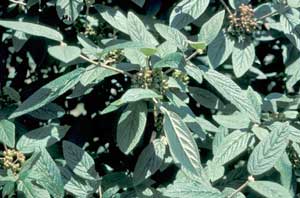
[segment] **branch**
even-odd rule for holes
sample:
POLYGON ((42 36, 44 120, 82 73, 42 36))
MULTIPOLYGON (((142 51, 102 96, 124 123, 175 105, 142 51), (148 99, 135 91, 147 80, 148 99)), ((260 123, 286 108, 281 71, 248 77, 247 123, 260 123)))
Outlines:
POLYGON ((231 15, 233 14, 230 9, 224 1, 225 0, 220 0, 220 1, 223 5, 227 12, 231 15))
POLYGON ((99 66, 104 68, 107 69, 117 72, 117 73, 121 73, 121 74, 129 76, 131 78, 134 76, 130 73, 117 68, 113 67, 110 66, 105 64, 106 63, 95 62, 97 61, 92 60, 87 57, 83 55, 80 55, 80 59, 81 58, 86 61, 90 63, 95 65, 99 65, 99 66))

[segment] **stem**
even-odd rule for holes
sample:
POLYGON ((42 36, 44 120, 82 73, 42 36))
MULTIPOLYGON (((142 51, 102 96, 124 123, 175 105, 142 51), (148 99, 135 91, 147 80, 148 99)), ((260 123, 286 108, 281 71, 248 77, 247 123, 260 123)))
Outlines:
POLYGON ((224 1, 225 0, 220 0, 220 1, 223 5, 227 12, 231 15, 233 14, 230 9, 224 1))
POLYGON ((246 187, 248 187, 246 186, 250 183, 248 182, 254 182, 255 180, 253 176, 249 176, 247 181, 243 184, 231 194, 226 198, 233 198, 236 194, 240 192, 246 187))
POLYGON ((98 190, 99 198, 102 198, 102 191, 101 184, 98 188, 98 190))
POLYGON ((9 1, 13 3, 18 4, 25 6, 26 6, 26 3, 22 2, 23 1, 10 0, 9 1))
POLYGON ((81 57, 82 59, 87 61, 88 62, 95 65, 99 65, 99 66, 104 68, 107 69, 114 71, 118 73, 119 73, 129 76, 131 78, 134 76, 128 72, 122 70, 114 67, 112 67, 104 63, 102 63, 92 60, 87 57, 83 55, 80 55, 80 59, 81 57))
MULTIPOLYGON (((273 16, 278 14, 280 13, 276 10, 275 12, 271 12, 265 15, 260 17, 260 18, 257 19, 259 20, 264 20, 265 18, 273 16)), ((287 6, 282 9, 283 12, 288 10, 290 8, 287 6)))
POLYGON ((6 145, 4 143, 3 145, 5 150, 7 151, 8 149, 6 145))

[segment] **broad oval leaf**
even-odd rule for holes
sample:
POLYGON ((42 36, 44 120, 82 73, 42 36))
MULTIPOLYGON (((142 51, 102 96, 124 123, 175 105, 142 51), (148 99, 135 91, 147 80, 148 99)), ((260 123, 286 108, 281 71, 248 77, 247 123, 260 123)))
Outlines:
POLYGON ((251 101, 248 97, 246 92, 241 89, 237 84, 228 77, 212 69, 208 69, 204 74, 204 78, 214 87, 229 101, 234 105, 235 105, 237 109, 246 114, 251 120, 255 122, 260 123, 260 118, 256 110, 251 101))
POLYGON ((250 182, 248 185, 251 189, 263 196, 267 198, 291 198, 293 197, 286 188, 285 188, 277 183, 269 181, 253 181, 255 182, 250 182))
POLYGON ((201 88, 195 87, 189 87, 190 94, 195 101, 207 108, 212 109, 216 109, 220 110, 224 108, 225 107, 222 101, 215 95, 209 91, 201 88))
POLYGON ((232 54, 232 59, 233 69, 235 76, 239 78, 240 77, 244 75, 252 66, 253 62, 254 64, 255 56, 255 49, 253 43, 251 43, 251 41, 244 40, 246 41, 242 41, 235 44, 232 54))
POLYGON ((132 89, 127 90, 122 96, 120 99, 119 103, 123 104, 127 103, 134 102, 141 100, 148 99, 156 98, 160 98, 162 97, 155 92, 149 89, 136 88, 132 88, 132 89))
POLYGON ((54 40, 59 41, 59 42, 63 40, 63 37, 61 33, 51 28, 45 26, 27 22, 14 21, 10 21, 0 20, 0 25, 5 27, 8 28, 26 33, 31 35, 43 37, 54 40))
POLYGON ((71 24, 75 22, 84 6, 84 1, 82 0, 57 0, 56 3, 56 10, 58 15, 60 19, 63 19, 64 23, 69 24, 71 24))
POLYGON ((11 122, 7 120, 1 120, 0 123, 0 142, 1 142, 6 145, 12 148, 14 148, 15 144, 15 127, 14 123, 11 122))
POLYGON ((154 64, 153 68, 178 68, 183 65, 184 61, 184 57, 183 57, 182 53, 175 52, 165 56, 162 60, 159 61, 154 64))
POLYGON ((78 83, 80 79, 80 75, 84 72, 84 69, 80 68, 77 69, 62 76, 56 79, 45 85, 41 88, 38 90, 27 99, 16 109, 14 113, 10 115, 10 118, 14 118, 28 113, 38 109, 39 108, 51 102, 64 93, 73 87, 78 83))
POLYGON ((270 126, 272 132, 261 141, 254 149, 249 158, 247 167, 250 174, 255 175, 259 175, 271 169, 284 152, 288 143, 289 133, 289 126, 288 122, 284 123, 275 122, 275 123, 270 126))
POLYGON ((21 136, 17 144, 16 148, 24 153, 31 153, 35 151, 36 150, 40 150, 41 148, 45 148, 50 146, 61 140, 69 129, 71 127, 67 126, 53 126, 49 125, 49 126, 42 127, 31 131, 21 136))
POLYGON ((145 148, 139 156, 139 157, 135 166, 133 174, 133 182, 134 182, 136 186, 152 175, 159 169, 163 162, 165 153, 166 151, 166 146, 161 140, 157 139, 145 147, 145 148))
POLYGON ((88 153, 78 146, 73 143, 67 141, 63 141, 63 154, 66 161, 68 167, 78 176, 85 179, 90 180, 96 180, 98 176, 98 174, 95 169, 95 164, 93 159, 88 153))
POLYGON ((143 101, 138 101, 140 102, 130 103, 123 112, 118 122, 117 131, 117 143, 121 151, 125 153, 126 154, 130 153, 137 145, 142 137, 146 126, 147 118, 147 104, 143 101))
POLYGON ((219 124, 227 128, 232 129, 241 129, 248 128, 250 124, 251 121, 250 120, 245 114, 237 111, 230 115, 213 115, 213 119, 219 124))
POLYGON ((197 145, 190 131, 186 125, 176 113, 162 109, 164 116, 163 128, 168 141, 168 144, 171 151, 172 156, 177 160, 178 160, 182 167, 194 174, 199 175, 199 168, 201 168, 200 156, 198 150, 197 145))
POLYGON ((68 63, 75 59, 79 57, 81 52, 80 48, 79 48, 75 46, 71 46, 57 45, 58 46, 53 46, 48 48, 48 51, 50 55, 59 60, 65 63, 68 63))
POLYGON ((65 113, 65 110, 60 106, 54 103, 48 103, 48 104, 34 111, 29 113, 29 115, 35 118, 42 120, 48 120, 63 117, 65 113))
POLYGON ((181 29, 198 18, 205 11, 208 6, 210 1, 208 0, 181 0, 173 9, 171 13, 169 22, 170 26, 179 29, 181 29))
POLYGON ((25 196, 27 198, 38 198, 36 197, 50 198, 50 194, 47 191, 47 190, 41 188, 36 185, 35 185, 30 181, 32 180, 25 180, 23 181, 19 181, 17 185, 18 192, 18 196, 21 197, 25 196))

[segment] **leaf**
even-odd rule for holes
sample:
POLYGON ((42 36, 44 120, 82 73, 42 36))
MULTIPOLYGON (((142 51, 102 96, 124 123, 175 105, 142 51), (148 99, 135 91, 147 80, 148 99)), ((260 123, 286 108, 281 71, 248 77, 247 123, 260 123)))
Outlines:
POLYGON ((129 63, 136 64, 142 67, 146 67, 147 63, 147 59, 146 55, 145 55, 140 51, 137 49, 124 49, 124 56, 131 62, 129 63))
POLYGON ((172 198, 225 198, 217 189, 210 187, 204 186, 194 182, 174 182, 176 183, 170 185, 162 192, 164 196, 166 196, 172 198))
POLYGON ((133 174, 133 180, 136 186, 142 182, 148 178, 155 173, 159 169, 163 162, 165 153, 166 153, 166 146, 161 140, 157 139, 145 147, 145 148, 139 156, 139 157, 135 166, 133 174))
POLYGON ((138 5, 138 6, 142 8, 145 3, 146 0, 130 0, 133 2, 138 5))
POLYGON ((175 52, 167 55, 161 60, 157 62, 153 65, 153 68, 178 68, 184 64, 184 58, 182 54, 182 53, 175 52))
POLYGON ((255 58, 255 49, 253 43, 250 42, 252 41, 245 41, 247 40, 235 43, 232 54, 232 60, 233 68, 235 76, 239 78, 240 77, 244 75, 252 66, 254 62, 255 58))
POLYGON ((57 0, 56 3, 56 10, 58 15, 60 19, 63 19, 63 22, 69 25, 75 22, 84 6, 84 1, 82 0, 57 0))
POLYGON ((208 0, 181 0, 173 9, 171 13, 169 22, 170 26, 175 28, 177 29, 181 29, 190 23, 194 21, 205 11, 208 6, 210 1, 208 0))
POLYGON ((38 109, 51 102, 64 93, 75 86, 79 81, 80 80, 80 76, 84 71, 84 69, 80 68, 77 69, 62 76, 56 79, 45 85, 41 88, 38 90, 28 98, 16 109, 14 113, 10 115, 10 119, 15 118, 20 116, 38 109))
POLYGON ((249 86, 247 90, 247 95, 249 99, 252 103, 258 115, 261 115, 261 107, 263 103, 262 101, 262 97, 255 91, 253 90, 251 86, 249 86))
POLYGON ((165 134, 167 138, 170 150, 173 157, 174 158, 179 161, 183 168, 187 169, 187 170, 196 175, 199 175, 199 168, 201 168, 200 156, 198 150, 197 145, 190 131, 184 122, 180 118, 176 113, 165 110, 162 110, 164 114, 164 119, 163 126, 165 134))
POLYGON ((284 153, 281 157, 276 163, 274 167, 279 173, 280 175, 280 181, 282 185, 283 186, 287 189, 292 189, 294 184, 293 183, 294 178, 293 173, 293 166, 291 162, 287 153, 285 151, 284 153))
POLYGON ((58 46, 53 46, 48 48, 48 51, 50 55, 59 60, 65 63, 68 63, 77 58, 80 56, 81 52, 80 48, 79 48, 75 46, 70 46, 56 45, 58 46))
POLYGON ((225 138, 222 142, 222 144, 218 147, 216 151, 214 151, 215 154, 212 162, 220 165, 223 165, 229 162, 238 156, 245 151, 248 147, 253 136, 252 134, 238 130, 236 130, 225 137, 225 138))
POLYGON ((66 161, 68 167, 78 176, 84 179, 90 180, 94 180, 98 178, 98 174, 95 169, 95 164, 93 158, 85 151, 83 149, 72 143, 67 141, 63 141, 63 155, 66 161))
POLYGON ((36 180, 37 183, 48 191, 52 196, 57 198, 61 198, 64 196, 64 192, 62 178, 60 174, 59 170, 55 163, 47 151, 48 150, 42 149, 41 151, 41 155, 37 161, 34 165, 31 170, 34 174, 31 177, 36 180))
POLYGON ((290 7, 296 8, 300 7, 300 1, 298 0, 287 0, 287 5, 292 6, 290 7))
POLYGON ((289 125, 288 122, 284 123, 275 122, 275 123, 270 126, 272 130, 272 132, 259 143, 254 149, 249 158, 248 165, 247 167, 250 174, 255 175, 259 175, 271 169, 278 160, 281 157, 285 150, 288 143, 289 132, 288 127, 289 129, 289 125))
POLYGON ((288 76, 288 80, 286 81, 286 85, 288 89, 292 89, 295 84, 300 80, 300 68, 299 66, 300 62, 300 58, 299 58, 291 64, 286 68, 285 72, 288 76))
POLYGON ((25 196, 27 198, 38 198, 36 197, 50 198, 50 196, 47 190, 41 188, 33 184, 32 184, 30 180, 26 180, 24 181, 19 181, 17 187, 18 191, 18 196, 22 197, 25 196), (23 193, 20 193, 21 192, 23 193))
POLYGON ((42 120, 49 120, 62 117, 65 113, 65 110, 60 106, 54 103, 49 103, 44 106, 36 110, 29 113, 29 115, 35 118, 42 120))
POLYGON ((220 110, 224 108, 224 105, 222 101, 215 95, 207 90, 201 88, 195 87, 189 87, 189 92, 193 99, 200 104, 207 108, 212 109, 216 109, 220 110))
POLYGON ((37 36, 46 38, 61 42, 63 39, 63 37, 61 33, 51 28, 49 28, 45 26, 32 23, 16 21, 12 21, 0 20, 0 25, 4 27, 19 31, 23 32, 27 34, 37 36))
POLYGON ((177 46, 181 51, 186 51, 188 46, 188 41, 185 35, 180 32, 180 31, 176 29, 163 24, 154 24, 155 28, 157 31, 163 38, 177 46))
POLYGON ((141 139, 143 135, 146 126, 147 118, 147 104, 143 101, 139 101, 141 102, 130 103, 127 107, 123 112, 118 122, 117 131, 117 143, 121 151, 125 153, 125 154, 129 154, 137 145, 141 139))
POLYGON ((14 123, 11 122, 7 120, 1 120, 0 123, 0 142, 12 148, 14 148, 15 144, 15 127, 14 123))
POLYGON ((243 113, 237 111, 230 115, 213 115, 213 119, 219 124, 227 128, 232 129, 241 129, 248 128, 251 122, 247 116, 243 113))
POLYGON ((98 4, 96 5, 95 6, 96 10, 99 12, 103 19, 107 22, 113 27, 118 30, 126 34, 128 34, 127 21, 127 19, 125 15, 120 11, 116 9, 114 9, 110 7, 98 4))
POLYGON ((149 89, 135 88, 131 88, 124 93, 120 99, 120 103, 123 104, 127 103, 134 102, 141 100, 156 98, 160 98, 162 97, 153 91, 149 89))
POLYGON ((202 84, 203 78, 203 73, 201 69, 200 71, 200 68, 192 64, 188 64, 187 66, 186 64, 184 68, 183 68, 189 76, 193 78, 194 80, 200 84, 202 84))
POLYGON ((177 47, 173 42, 169 41, 167 41, 163 42, 159 47, 158 45, 157 51, 158 55, 162 58, 164 58, 164 57, 177 51, 177 47))
POLYGON ((216 38, 212 41, 210 45, 208 45, 208 57, 210 65, 214 68, 216 68, 225 62, 231 54, 233 50, 234 45, 234 41, 230 38, 228 37, 224 31, 221 31, 216 38))
POLYGON ((268 181, 257 181, 253 182, 249 182, 248 186, 253 190, 260 194, 261 195, 267 198, 291 198, 293 197, 286 188, 274 182, 268 181))
POLYGON ((234 9, 238 9, 241 4, 247 4, 251 1, 249 0, 229 0, 229 2, 230 6, 234 9))
POLYGON ((209 161, 207 163, 206 172, 207 170, 207 175, 208 175, 211 182, 213 182, 219 179, 224 176, 225 170, 225 168, 221 165, 220 164, 209 161))
POLYGON ((128 19, 127 26, 128 32, 129 34, 131 39, 136 42, 149 43, 155 46, 159 44, 155 38, 146 28, 144 24, 134 13, 130 12, 129 12, 127 17, 128 19))
POLYGON ((206 45, 209 45, 218 35, 222 27, 224 18, 225 16, 225 12, 224 10, 219 12, 212 17, 206 22, 202 25, 200 32, 198 36, 198 40, 201 41, 205 42, 206 45))
POLYGON ((241 89, 236 83, 226 76, 214 70, 210 69, 204 73, 204 78, 216 89, 221 93, 223 97, 224 97, 234 105, 235 105, 237 109, 246 114, 251 120, 255 122, 260 123, 260 118, 255 109, 252 103, 247 96, 246 92, 242 91, 241 89))
POLYGON ((31 153, 35 151, 36 150, 40 150, 41 148, 45 148, 50 146, 61 140, 69 129, 71 127, 67 126, 55 126, 47 125, 49 126, 42 127, 31 131, 21 136, 17 144, 16 148, 24 153, 31 153))
POLYGON ((225 139, 228 134, 229 133, 227 128, 221 126, 221 127, 218 128, 219 131, 216 134, 213 139, 212 146, 212 150, 214 155, 218 154, 217 153, 217 152, 222 145, 225 139))

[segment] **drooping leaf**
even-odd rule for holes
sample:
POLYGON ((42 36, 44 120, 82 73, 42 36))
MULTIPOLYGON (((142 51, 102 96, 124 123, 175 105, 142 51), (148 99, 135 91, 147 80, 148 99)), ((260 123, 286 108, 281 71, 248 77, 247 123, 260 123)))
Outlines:
POLYGON ((224 108, 224 105, 222 101, 215 95, 207 90, 201 88, 195 87, 189 87, 189 92, 193 99, 201 105, 205 106, 207 108, 212 109, 216 109, 220 110, 224 108))
POLYGON ((55 126, 47 125, 49 126, 42 127, 31 131, 21 136, 17 144, 16 148, 24 153, 31 153, 35 151, 36 150, 40 150, 40 148, 45 148, 50 146, 61 140, 69 129, 71 127, 67 126, 55 126))
POLYGON ((130 103, 124 111, 121 116, 118 123, 117 130, 117 143, 121 151, 125 153, 126 154, 130 153, 137 145, 141 139, 143 135, 145 128, 147 120, 147 104, 143 101, 139 101, 141 102, 130 103))
POLYGON ((78 176, 82 178, 90 180, 94 180, 97 179, 98 175, 95 169, 95 164, 93 159, 88 153, 78 146, 73 143, 67 141, 63 141, 63 154, 66 161, 68 167, 78 176))
POLYGON ((10 21, 0 20, 0 25, 11 29, 20 31, 31 35, 43 37, 57 41, 62 41, 63 39, 63 38, 62 34, 55 30, 45 26, 32 23, 16 21, 10 21))
POLYGON ((65 110, 60 106, 54 103, 49 103, 44 106, 36 110, 29 113, 29 115, 35 118, 42 120, 48 120, 63 117, 65 113, 65 110))
POLYGON ((64 93, 73 87, 79 82, 80 78, 80 75, 85 71, 81 68, 79 68, 62 76, 56 79, 45 85, 38 90, 28 98, 17 108, 13 114, 11 114, 10 118, 15 118, 33 111, 38 109, 51 102, 64 93))
POLYGON ((170 26, 179 29, 181 29, 198 18, 205 11, 208 6, 210 1, 208 0, 181 0, 173 9, 171 13, 169 22, 170 26))
POLYGON ((247 167, 250 174, 255 175, 259 175, 271 169, 284 152, 288 143, 289 131, 289 126, 288 122, 284 123, 275 122, 275 123, 270 126, 272 132, 261 141, 254 149, 249 158, 248 165, 247 167))
POLYGON ((58 46, 53 46, 48 48, 48 51, 50 55, 59 60, 65 63, 68 63, 75 59, 79 57, 81 52, 80 48, 79 48, 75 46, 70 46, 56 45, 58 46))
POLYGON ((12 148, 15 146, 15 127, 14 123, 11 122, 7 120, 1 120, 0 123, 0 142, 12 148))
POLYGON ((201 41, 205 42, 206 45, 209 45, 218 35, 222 27, 224 18, 225 16, 225 12, 224 10, 220 12, 219 12, 212 17, 205 23, 202 26, 200 32, 198 36, 198 40, 201 41))
POLYGON ((254 181, 256 182, 251 182, 247 185, 256 192, 263 196, 267 198, 292 198, 292 196, 287 189, 277 183, 269 181, 254 181))
POLYGON ((156 172, 160 167, 163 162, 165 153, 166 151, 166 147, 162 141, 158 139, 156 139, 151 143, 147 146, 145 148, 139 156, 139 157, 135 166, 133 174, 133 180, 136 185, 141 183, 143 181, 148 178, 156 172))
POLYGON ((194 174, 199 175, 199 168, 201 168, 200 156, 198 150, 197 145, 190 131, 186 125, 176 113, 165 110, 163 110, 164 116, 164 123, 163 125, 165 134, 167 138, 170 150, 173 157, 178 160, 182 167, 194 174))
POLYGON ((63 19, 64 23, 69 24, 71 24, 75 22, 84 6, 84 1, 82 0, 57 0, 56 3, 56 10, 58 15, 60 19, 63 19))

